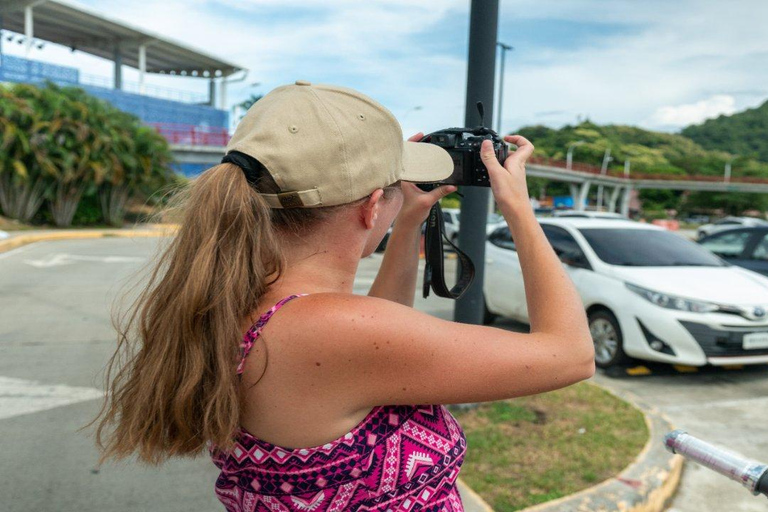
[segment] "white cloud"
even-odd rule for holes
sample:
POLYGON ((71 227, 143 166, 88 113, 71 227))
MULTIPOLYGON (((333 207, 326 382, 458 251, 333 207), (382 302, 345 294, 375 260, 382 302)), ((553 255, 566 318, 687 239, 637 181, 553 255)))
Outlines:
POLYGON ((643 123, 653 126, 662 126, 680 128, 692 124, 698 124, 709 118, 715 117, 722 114, 730 115, 736 112, 736 102, 734 96, 724 95, 716 95, 706 99, 695 103, 672 106, 664 106, 657 109, 651 117, 648 123, 643 123))
MULTIPOLYGON (((688 117, 699 120, 694 111, 709 115, 751 107, 768 97, 768 67, 764 66, 768 48, 763 25, 768 16, 768 2, 761 0, 734 0, 726 4, 713 0, 611 0, 502 0, 499 36, 517 49, 508 56, 505 80, 503 129, 539 122, 555 126, 575 122, 579 115, 601 123, 643 124, 651 128, 674 130, 688 117), (631 24, 632 29, 594 35, 587 46, 575 44, 560 50, 521 42, 517 27, 543 20, 565 20, 569 22, 631 24), (722 96, 733 98, 730 105, 706 102, 722 96)), ((230 87, 230 103, 296 79, 330 82, 353 87, 381 101, 403 120, 405 134, 459 124, 463 121, 466 74, 466 52, 455 52, 456 46, 466 45, 469 1, 415 2, 411 0, 343 0, 325 1, 261 0, 133 0, 80 0, 96 9, 250 68, 249 80, 230 87), (248 88, 252 82, 262 82, 259 89, 248 88), (449 33, 439 30, 445 26, 457 27, 449 33)), ((37 56, 108 76, 112 69, 108 62, 46 47, 37 56)), ((208 92, 205 80, 150 76, 148 83, 208 92)), ((135 80, 135 71, 126 70, 125 79, 135 80)))

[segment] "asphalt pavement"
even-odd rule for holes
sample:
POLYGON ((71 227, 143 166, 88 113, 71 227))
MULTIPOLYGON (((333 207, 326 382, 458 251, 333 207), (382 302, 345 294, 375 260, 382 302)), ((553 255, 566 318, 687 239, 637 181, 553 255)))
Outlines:
MULTIPOLYGON (((212 511, 223 510, 212 492, 217 470, 206 457, 171 461, 158 468, 141 466, 133 461, 109 463, 96 470, 97 452, 88 434, 76 431, 98 413, 103 386, 103 369, 114 348, 115 336, 110 321, 110 307, 132 277, 144 267, 164 239, 108 239, 40 242, 0 255, 0 512, 53 511, 212 511)), ((640 377, 610 377, 600 372, 594 380, 610 388, 628 390, 669 416, 675 426, 768 463, 768 367, 741 370, 722 370, 685 374, 663 371, 640 377)), ((676 512, 747 512, 768 510, 765 500, 752 497, 742 487, 707 470, 689 464, 672 510, 676 512)), ((453 301, 437 297, 421 298, 419 285, 415 307, 448 320, 452 317, 453 301)), ((362 260, 354 292, 366 293, 378 270, 381 254, 362 260)), ((525 330, 525 326, 501 319, 495 326, 515 330, 525 330)), ((453 276, 455 261, 446 261, 446 276, 453 276)))

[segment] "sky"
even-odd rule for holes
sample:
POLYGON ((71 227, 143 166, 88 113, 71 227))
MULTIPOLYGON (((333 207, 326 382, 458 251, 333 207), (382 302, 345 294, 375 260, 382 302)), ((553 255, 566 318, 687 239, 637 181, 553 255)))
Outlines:
MULTIPOLYGON (((626 124, 673 132, 691 123, 757 106, 768 98, 768 38, 765 34, 768 6, 766 0, 500 0, 498 40, 515 47, 506 56, 502 126, 504 133, 532 123, 558 127, 588 119, 598 123, 626 124)), ((384 104, 400 120, 405 136, 464 124, 470 0, 303 0, 78 0, 80 4, 241 65, 250 71, 246 79, 229 87, 229 105, 298 79, 353 87, 384 104)), ((48 44, 42 49, 34 49, 31 58, 77 67, 89 75, 111 77, 113 63, 48 44)), ((146 82, 207 95, 207 82, 203 79, 151 76, 146 82)), ((4 45, 10 53, 23 53, 19 45, 4 45)), ((133 69, 124 71, 124 80, 137 80, 133 69)))

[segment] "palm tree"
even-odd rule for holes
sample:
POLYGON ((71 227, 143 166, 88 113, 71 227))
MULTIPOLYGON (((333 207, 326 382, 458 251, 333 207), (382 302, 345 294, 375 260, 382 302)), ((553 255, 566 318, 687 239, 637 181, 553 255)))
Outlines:
POLYGON ((36 88, 26 85, 17 85, 10 87, 0 87, 0 131, 2 138, 0 145, 0 205, 5 215, 27 223, 38 211, 43 201, 46 189, 56 172, 50 152, 51 133, 58 127, 55 123, 41 119, 30 100, 39 97, 39 92, 36 88))
POLYGON ((104 220, 115 226, 123 222, 125 204, 132 194, 151 192, 171 182, 174 177, 170 164, 172 157, 166 140, 153 129, 142 124, 138 118, 122 111, 80 89, 59 87, 50 83, 41 88, 29 85, 0 86, 0 206, 7 216, 29 222, 47 197, 55 224, 62 227, 70 225, 81 198, 85 192, 99 194, 104 220))

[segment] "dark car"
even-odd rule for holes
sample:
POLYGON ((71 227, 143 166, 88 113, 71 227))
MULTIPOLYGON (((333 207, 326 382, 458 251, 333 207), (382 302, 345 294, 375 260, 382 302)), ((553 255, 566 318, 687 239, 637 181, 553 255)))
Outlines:
POLYGON ((698 242, 703 246, 730 263, 759 273, 768 276, 768 227, 755 227, 726 230, 702 238, 698 242))

